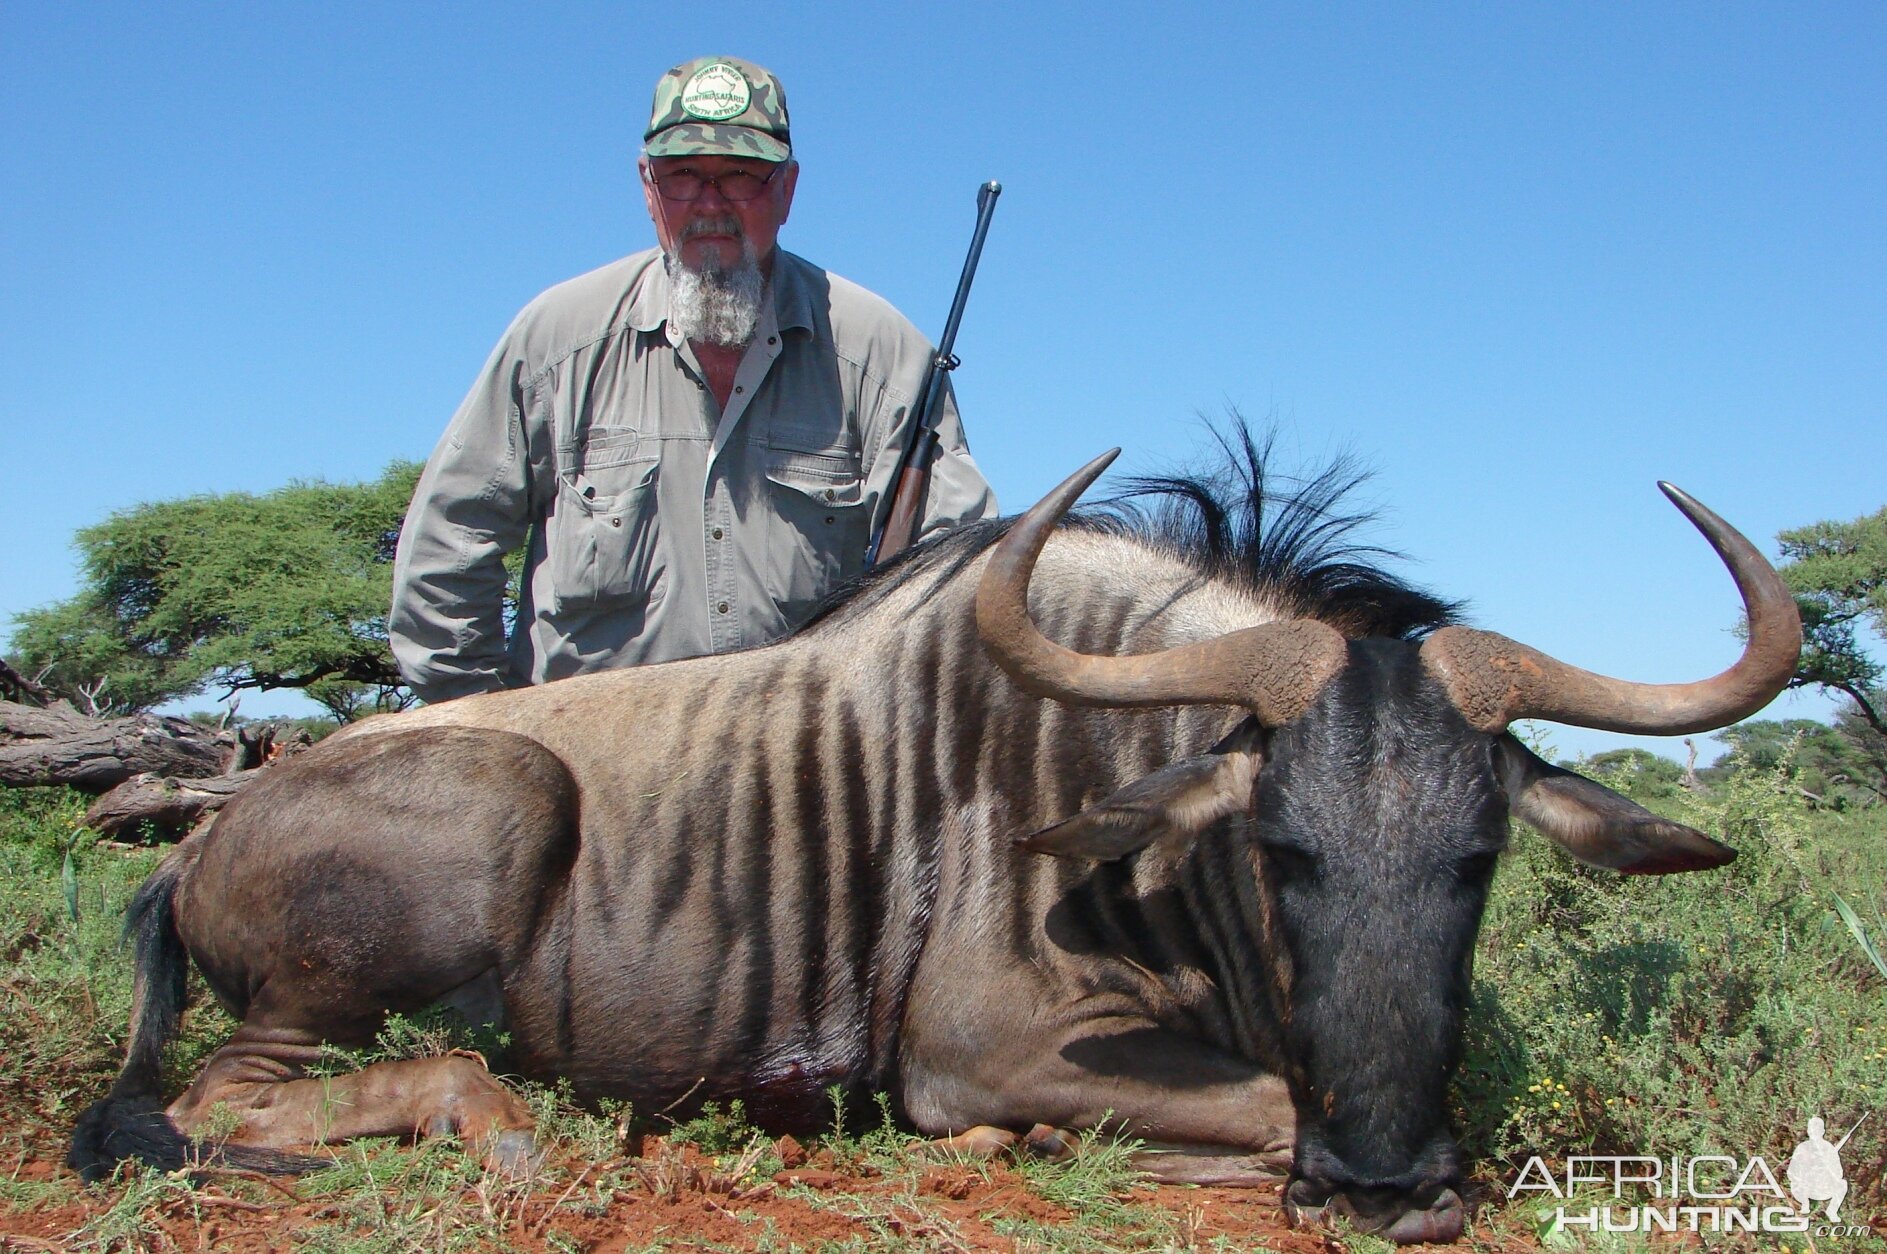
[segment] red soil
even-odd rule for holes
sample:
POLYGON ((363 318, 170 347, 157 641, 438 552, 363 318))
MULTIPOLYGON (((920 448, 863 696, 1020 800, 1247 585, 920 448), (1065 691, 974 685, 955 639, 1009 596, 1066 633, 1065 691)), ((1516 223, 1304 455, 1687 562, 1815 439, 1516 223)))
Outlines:
MULTIPOLYGON (((845 1167, 823 1152, 809 1158, 790 1140, 779 1146, 783 1160, 798 1164, 731 1196, 692 1147, 666 1151, 658 1140, 644 1147, 644 1162, 667 1174, 617 1189, 600 1216, 577 1211, 561 1181, 493 1204, 506 1245, 534 1254, 572 1247, 607 1254, 665 1241, 675 1250, 752 1248, 765 1238, 776 1248, 790 1243, 809 1249, 850 1238, 870 1244, 881 1232, 940 1250, 1014 1250, 1018 1243, 997 1230, 1001 1221, 1072 1222, 1072 1214, 1034 1194, 1013 1165, 995 1161, 984 1169, 954 1164, 927 1165, 916 1178, 885 1179, 866 1167, 845 1167), (849 1195, 848 1210, 873 1213, 881 1227, 823 1208, 812 1199, 849 1195)), ((237 1253, 296 1249, 292 1234, 311 1223, 337 1223, 339 1209, 331 1198, 302 1199, 293 1180, 211 1178, 157 1206, 151 1247, 237 1253)), ((1289 1254, 1342 1250, 1342 1245, 1321 1232, 1292 1230, 1283 1220, 1277 1190, 1147 1187, 1135 1190, 1129 1201, 1164 1208, 1175 1216, 1182 1243, 1202 1246, 1223 1235, 1239 1249, 1267 1248, 1289 1254)), ((12 1211, 0 1203, 0 1250, 65 1250, 78 1229, 107 1210, 119 1194, 116 1189, 85 1190, 63 1165, 36 1154, 19 1162, 13 1179, 70 1183, 67 1201, 12 1211)), ((471 1223, 485 1221, 480 1204, 467 1206, 471 1223)))

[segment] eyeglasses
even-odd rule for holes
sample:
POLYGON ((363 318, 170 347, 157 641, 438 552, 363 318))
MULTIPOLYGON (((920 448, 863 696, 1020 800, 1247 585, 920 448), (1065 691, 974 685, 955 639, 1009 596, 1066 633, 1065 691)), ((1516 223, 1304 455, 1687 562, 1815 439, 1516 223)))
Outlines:
POLYGON ((751 201, 759 197, 779 172, 780 166, 776 165, 764 176, 741 170, 730 171, 711 177, 689 168, 672 170, 658 177, 651 169, 648 174, 649 180, 665 198, 678 202, 690 202, 699 199, 710 185, 716 187, 722 197, 731 202, 751 201))

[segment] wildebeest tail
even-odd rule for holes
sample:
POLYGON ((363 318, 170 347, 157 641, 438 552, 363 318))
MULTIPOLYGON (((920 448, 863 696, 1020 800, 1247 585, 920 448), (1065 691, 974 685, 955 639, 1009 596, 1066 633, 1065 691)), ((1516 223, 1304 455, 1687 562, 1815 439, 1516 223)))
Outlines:
POLYGON ((132 1012, 126 1062, 108 1094, 85 1111, 75 1127, 67 1162, 88 1184, 105 1178, 125 1159, 136 1159, 167 1171, 204 1161, 278 1174, 291 1174, 327 1164, 322 1160, 235 1145, 200 1146, 185 1135, 165 1113, 162 1086, 163 1051, 175 1034, 185 1004, 189 958, 175 925, 174 899, 178 886, 196 859, 197 842, 186 841, 147 879, 128 907, 124 938, 133 948, 135 965, 132 1012))

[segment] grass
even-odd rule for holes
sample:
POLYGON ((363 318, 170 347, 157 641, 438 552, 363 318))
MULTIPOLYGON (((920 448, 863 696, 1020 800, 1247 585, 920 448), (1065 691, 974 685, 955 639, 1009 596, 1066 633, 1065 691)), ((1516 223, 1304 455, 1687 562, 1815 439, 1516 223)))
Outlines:
POLYGON ((70 1236, 69 1248, 76 1252, 134 1250, 147 1248, 155 1243, 155 1213, 173 1202, 187 1199, 195 1192, 185 1180, 153 1170, 132 1170, 123 1174, 122 1191, 107 1209, 89 1221, 70 1236))
MULTIPOLYGON (((1081 1138, 1080 1152, 1068 1159, 1021 1158, 1014 1164, 1031 1194, 1067 1213, 1052 1220, 985 1214, 990 1230, 1015 1241, 1023 1248, 1044 1252, 1176 1249, 1182 1223, 1168 1210, 1146 1204, 1147 1188, 1129 1163, 1138 1143, 1091 1131, 1081 1138)), ((989 1181, 989 1163, 941 1152, 895 1124, 885 1096, 876 1097, 878 1122, 853 1135, 841 1095, 834 1089, 832 1126, 816 1146, 837 1168, 878 1178, 871 1191, 822 1192, 797 1184, 790 1192, 812 1208, 845 1216, 864 1225, 872 1235, 872 1249, 972 1249, 962 1223, 940 1214, 925 1191, 929 1173, 938 1169, 965 1171, 989 1181)))
POLYGON ((326 1254, 376 1254, 380 1251, 429 1250, 485 1250, 507 1244, 505 1237, 523 1227, 538 1181, 527 1179, 512 1180, 487 1171, 447 1138, 406 1147, 387 1142, 350 1144, 332 1167, 305 1179, 297 1191, 306 1199, 326 1203, 314 1212, 322 1218, 296 1234, 301 1248, 326 1254))
MULTIPOLYGON (((123 905, 161 856, 161 851, 108 846, 78 826, 86 801, 80 794, 57 790, 0 789, 0 1005, 0 1056, 8 1061, 0 1076, 0 1104, 44 1126, 67 1127, 83 1108, 102 1093, 123 1057, 123 1038, 130 1010, 130 969, 119 945, 123 905)), ((201 1002, 186 1015, 181 1038, 168 1060, 171 1081, 180 1084, 235 1026, 212 1004, 201 1002)), ((5 1139, 26 1135, 10 1120, 5 1139)))
MULTIPOLYGON (((1704 797, 1666 790, 1645 803, 1734 843, 1739 859, 1715 874, 1631 879, 1585 870, 1521 827, 1497 874, 1479 948, 1455 1112, 1464 1150, 1490 1203, 1476 1214, 1468 1240, 1488 1248, 1569 1242, 1538 1230, 1538 1200, 1506 1203, 1505 1190, 1530 1155, 1558 1165, 1570 1154, 1763 1155, 1779 1177, 1810 1115, 1822 1115, 1835 1138, 1873 1111, 1843 1150, 1850 1218, 1881 1215, 1887 1151, 1887 934, 1887 812, 1811 810, 1780 774, 1743 771, 1704 797)), ((450 1143, 359 1142, 337 1151, 334 1166, 293 1184, 302 1221, 296 1248, 352 1254, 414 1249, 580 1248, 572 1224, 607 1219, 624 1199, 689 1188, 737 1215, 765 1190, 854 1222, 870 1236, 830 1248, 967 1249, 967 1220, 937 1203, 928 1172, 988 1173, 982 1164, 937 1158, 891 1120, 887 1106, 852 1112, 835 1103, 831 1129, 806 1149, 872 1187, 822 1191, 782 1178, 779 1146, 754 1130, 737 1104, 681 1121, 634 1119, 627 1107, 580 1108, 564 1087, 525 1085, 550 1161, 529 1180, 494 1178, 450 1143), (645 1158, 627 1154, 623 1134, 634 1126, 657 1136, 645 1158)), ((117 941, 123 905, 163 851, 108 846, 77 827, 85 798, 58 790, 0 790, 0 1107, 0 1210, 34 1210, 70 1201, 70 1178, 23 1174, 23 1163, 61 1158, 72 1120, 107 1087, 121 1058, 130 997, 129 960, 117 941)), ((992 1213, 975 1221, 1033 1251, 1211 1248, 1193 1212, 1157 1204, 1130 1171, 1132 1146, 1091 1134, 1073 1161, 1018 1163, 1022 1186, 1054 1214, 992 1213)), ((238 1177, 203 1180, 130 1170, 100 1189, 70 1248, 103 1251, 163 1247, 162 1223, 286 1204, 277 1186, 238 1177)), ((470 1047, 500 1058, 505 1041, 422 1016, 390 1021, 372 1050, 334 1054, 333 1068, 470 1047)), ((172 1090, 179 1089, 234 1025, 199 997, 168 1060, 172 1090)), ((743 1229, 754 1248, 797 1248, 762 1219, 743 1229)), ((1645 1249, 1637 1238, 1578 1237, 1580 1248, 1645 1249)), ((1380 1254, 1384 1243, 1352 1235, 1343 1241, 1356 1254, 1380 1254)), ((1887 1249, 1878 1238, 1860 1238, 1841 1249, 1887 1249)))
POLYGON ((1194 1244, 1184 1238, 1188 1217, 1146 1203, 1146 1188, 1131 1163, 1140 1143, 1091 1129, 1081 1134, 1078 1151, 1072 1158, 1056 1161, 1023 1159, 1021 1170, 1036 1195, 1069 1211, 1074 1221, 1066 1224, 1032 1220, 1000 1221, 994 1226, 1001 1232, 1044 1250, 1099 1251, 1123 1249, 1168 1249, 1194 1244))

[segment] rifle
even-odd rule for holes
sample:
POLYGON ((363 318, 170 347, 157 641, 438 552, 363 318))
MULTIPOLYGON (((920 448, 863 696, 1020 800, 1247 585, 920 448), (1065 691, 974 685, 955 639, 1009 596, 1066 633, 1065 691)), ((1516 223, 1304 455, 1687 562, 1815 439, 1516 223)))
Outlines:
POLYGON ((932 461, 939 443, 936 428, 936 412, 947 374, 961 363, 952 350, 1001 185, 991 180, 978 189, 976 226, 938 349, 928 367, 920 403, 915 412, 892 492, 891 505, 884 524, 867 549, 865 563, 867 569, 896 555, 911 544, 919 524, 932 461))

